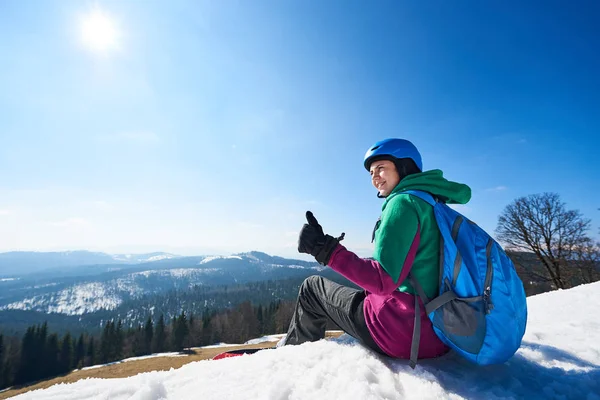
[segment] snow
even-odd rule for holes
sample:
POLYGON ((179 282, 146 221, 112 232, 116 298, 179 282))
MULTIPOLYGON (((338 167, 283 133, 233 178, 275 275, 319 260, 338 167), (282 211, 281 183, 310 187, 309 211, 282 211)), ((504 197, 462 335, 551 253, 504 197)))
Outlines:
POLYGON ((92 312, 102 309, 111 310, 116 308, 122 301, 120 297, 111 288, 104 284, 99 282, 90 282, 75 285, 66 289, 56 292, 43 295, 39 295, 6 305, 0 308, 0 310, 12 309, 15 310, 35 310, 50 313, 63 313, 69 315, 81 315, 85 313, 92 312))
POLYGON ((170 259, 175 258, 175 256, 165 254, 163 255, 159 255, 150 257, 145 261, 149 262, 152 262, 166 259, 170 259))
POLYGON ((290 265, 272 264, 268 264, 264 267, 269 268, 285 268, 296 269, 311 270, 322 271, 328 267, 320 266, 316 266, 310 267, 299 265, 290 265))
POLYGON ((63 384, 13 397, 19 400, 92 399, 132 399, 143 400, 208 398, 213 399, 509 399, 533 398, 600 400, 600 323, 596 317, 600 308, 600 282, 567 290, 557 291, 528 298, 529 315, 528 326, 521 349, 505 364, 486 367, 478 367, 452 353, 438 359, 420 361, 415 370, 411 369, 406 361, 381 357, 368 350, 346 334, 339 338, 261 351, 255 354, 213 361, 202 361, 190 363, 176 370, 144 373, 129 378, 111 379, 88 379, 69 384, 63 384))
MULTIPOLYGON (((0 310, 14 309, 12 310, 33 310, 48 313, 63 313, 69 315, 80 315, 97 311, 102 309, 113 310, 122 303, 124 296, 138 298, 147 293, 151 293, 154 289, 144 281, 153 276, 158 276, 174 280, 179 279, 189 279, 189 287, 202 284, 207 274, 212 274, 221 270, 217 268, 179 268, 173 269, 149 270, 131 273, 122 277, 103 282, 88 282, 76 284, 63 290, 35 295, 0 307, 0 310)), ((36 289, 58 285, 58 283, 49 283, 44 285, 33 286, 36 289)))
POLYGON ((153 358, 162 357, 178 357, 187 356, 187 354, 183 354, 179 352, 168 352, 166 353, 156 353, 149 355, 134 357, 129 358, 109 363, 96 365, 91 366, 82 368, 81 370, 86 370, 95 369, 110 365, 119 364, 125 362, 136 361, 153 358))
MULTIPOLYGON (((285 336, 285 334, 275 334, 273 335, 269 335, 254 339, 252 339, 244 343, 245 344, 257 344, 267 342, 277 342, 285 336)), ((343 331, 339 331, 332 330, 327 332, 343 334, 343 331)))
POLYGON ((175 269, 155 270, 150 270, 138 272, 132 274, 129 276, 136 277, 142 276, 148 278, 153 275, 159 275, 165 277, 169 276, 173 278, 197 278, 210 273, 214 273, 221 270, 217 268, 206 268, 202 269, 194 268, 179 268, 175 269))
POLYGON ((149 261, 155 261, 167 259, 172 259, 181 258, 182 256, 174 254, 171 254, 165 253, 161 255, 158 255, 148 258, 149 261))
POLYGON ((39 289, 49 287, 57 286, 60 283, 46 283, 48 284, 36 285, 31 287, 27 287, 27 289, 31 289, 31 288, 35 289, 39 289))
POLYGON ((5 282, 14 281, 17 279, 15 278, 0 278, 0 282, 5 282))
POLYGON ((247 344, 257 344, 267 342, 275 342, 280 340, 286 334, 275 334, 277 335, 272 335, 264 336, 260 338, 253 339, 246 342, 244 343, 247 344))
POLYGON ((158 261, 168 259, 179 258, 179 256, 167 253, 162 253, 152 256, 148 254, 114 254, 110 256, 115 260, 121 262, 128 262, 141 263, 158 261))
POLYGON ((237 259, 242 260, 242 257, 238 256, 209 256, 204 258, 198 263, 201 264, 205 264, 210 262, 214 260, 221 259, 237 259))
MULTIPOLYGON (((214 348, 225 347, 229 347, 240 346, 240 344, 230 344, 222 342, 211 345, 209 345, 201 347, 199 348, 214 348)), ((197 348, 191 348, 194 349, 199 349, 197 348)))

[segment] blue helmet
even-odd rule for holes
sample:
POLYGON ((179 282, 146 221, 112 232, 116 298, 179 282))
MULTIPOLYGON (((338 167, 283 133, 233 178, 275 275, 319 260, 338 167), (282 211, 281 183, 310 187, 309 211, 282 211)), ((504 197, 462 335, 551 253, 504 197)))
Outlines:
POLYGON ((421 156, 416 147, 408 140, 394 138, 390 138, 378 142, 369 148, 364 157, 364 165, 368 172, 371 163, 375 158, 380 159, 400 159, 407 158, 412 159, 421 172, 423 169, 421 156))

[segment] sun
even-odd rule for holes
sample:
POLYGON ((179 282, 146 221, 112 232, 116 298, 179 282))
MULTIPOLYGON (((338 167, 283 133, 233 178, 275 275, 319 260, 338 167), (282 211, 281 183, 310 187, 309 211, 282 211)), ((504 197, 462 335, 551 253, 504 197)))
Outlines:
POLYGON ((99 53, 106 53, 117 48, 118 46, 118 31, 112 18, 108 14, 98 9, 96 9, 81 18, 81 38, 84 45, 90 50, 99 53))

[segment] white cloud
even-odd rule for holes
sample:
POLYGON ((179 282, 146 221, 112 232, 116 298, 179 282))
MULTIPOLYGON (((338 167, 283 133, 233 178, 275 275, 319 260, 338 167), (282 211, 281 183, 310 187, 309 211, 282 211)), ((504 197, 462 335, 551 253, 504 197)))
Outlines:
POLYGON ((12 211, 5 209, 0 209, 0 216, 4 216, 11 215, 12 213, 12 211))
POLYGON ((486 191, 491 192, 497 192, 504 191, 508 189, 506 186, 496 186, 498 187, 490 188, 486 189, 486 191))

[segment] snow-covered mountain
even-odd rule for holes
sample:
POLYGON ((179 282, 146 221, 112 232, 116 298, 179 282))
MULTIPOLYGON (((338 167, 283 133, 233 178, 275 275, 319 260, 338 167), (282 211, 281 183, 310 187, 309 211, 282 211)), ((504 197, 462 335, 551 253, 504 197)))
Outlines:
POLYGON ((126 263, 141 263, 157 261, 174 258, 181 257, 176 255, 168 253, 160 252, 153 252, 155 253, 137 254, 117 254, 111 255, 114 260, 119 262, 126 263))
POLYGON ((504 364, 485 367, 476 366, 452 353, 437 359, 420 361, 415 370, 410 369, 407 361, 392 359, 374 354, 348 335, 343 335, 339 338, 263 351, 251 355, 220 360, 192 362, 177 369, 144 373, 123 379, 87 379, 69 384, 62 384, 16 396, 16 400, 143 399, 374 399, 398 400, 403 399, 551 399, 600 400, 600 326, 595 316, 600 306, 600 282, 568 289, 528 297, 528 325, 521 347, 515 356, 504 364))
MULTIPOLYGON (((177 258, 166 257, 161 260, 114 268, 113 264, 97 267, 94 275, 89 268, 84 276, 76 275, 40 277, 25 277, 21 279, 0 282, 0 310, 30 310, 48 313, 61 313, 69 315, 80 315, 101 310, 114 310, 126 300, 139 298, 144 295, 162 293, 175 289, 185 289, 200 285, 218 285, 284 278, 306 275, 324 270, 319 264, 270 256, 260 252, 251 252, 226 257, 222 256, 182 257, 177 258)), ((163 254, 149 256, 148 260, 163 254)))

